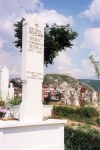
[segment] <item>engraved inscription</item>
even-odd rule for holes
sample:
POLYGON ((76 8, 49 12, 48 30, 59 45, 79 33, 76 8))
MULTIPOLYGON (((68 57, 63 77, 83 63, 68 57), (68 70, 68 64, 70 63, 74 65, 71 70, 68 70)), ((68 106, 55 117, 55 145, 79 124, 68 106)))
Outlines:
POLYGON ((31 27, 29 27, 29 33, 33 35, 34 36, 38 36, 43 37, 43 36, 42 32, 38 29, 31 27))
POLYGON ((43 80, 43 73, 36 72, 28 71, 27 72, 27 78, 34 79, 43 80))
POLYGON ((28 47, 28 51, 33 52, 40 53, 38 54, 43 54, 43 45, 44 47, 43 42, 43 35, 41 31, 39 29, 35 28, 29 27, 29 34, 28 47))

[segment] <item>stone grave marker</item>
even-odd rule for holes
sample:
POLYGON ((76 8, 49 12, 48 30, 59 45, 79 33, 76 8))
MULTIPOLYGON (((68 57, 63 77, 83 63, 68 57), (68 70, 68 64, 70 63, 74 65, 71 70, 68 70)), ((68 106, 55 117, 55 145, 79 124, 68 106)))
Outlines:
POLYGON ((14 99, 14 90, 13 83, 10 83, 10 86, 8 90, 8 99, 11 100, 9 99, 14 99))
POLYGON ((30 120, 28 121, 38 120, 42 120, 42 114, 43 109, 42 102, 42 88, 43 74, 44 56, 44 24, 40 18, 40 20, 36 18, 34 20, 30 19, 24 22, 23 27, 23 34, 22 57, 22 78, 23 84, 22 95, 22 99, 20 120, 25 121, 30 120))
POLYGON ((85 103, 85 94, 86 88, 84 87, 83 86, 80 90, 80 106, 83 107, 84 107, 85 103))
POLYGON ((9 81, 9 71, 7 67, 5 65, 4 67, 1 71, 1 96, 3 101, 7 101, 8 97, 8 93, 9 81))

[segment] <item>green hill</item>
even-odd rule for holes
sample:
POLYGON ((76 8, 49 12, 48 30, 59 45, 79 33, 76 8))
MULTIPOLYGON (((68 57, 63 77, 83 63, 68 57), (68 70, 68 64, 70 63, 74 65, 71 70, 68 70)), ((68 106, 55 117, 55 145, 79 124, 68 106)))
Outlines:
POLYGON ((94 88, 97 92, 99 88, 100 91, 100 80, 96 80, 86 79, 78 79, 78 81, 83 83, 87 84, 93 88, 94 88))

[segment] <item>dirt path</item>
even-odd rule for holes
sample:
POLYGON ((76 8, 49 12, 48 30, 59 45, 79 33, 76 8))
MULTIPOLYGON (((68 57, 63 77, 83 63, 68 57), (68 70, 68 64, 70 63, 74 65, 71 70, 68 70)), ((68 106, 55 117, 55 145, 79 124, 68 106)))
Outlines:
MULTIPOLYGON (((79 126, 85 126, 87 125, 85 123, 83 123, 71 120, 67 119, 67 123, 65 125, 70 127, 77 128, 79 126)), ((88 125, 86 126, 91 126, 89 127, 94 128, 100 132, 100 127, 98 126, 90 125, 88 125)))

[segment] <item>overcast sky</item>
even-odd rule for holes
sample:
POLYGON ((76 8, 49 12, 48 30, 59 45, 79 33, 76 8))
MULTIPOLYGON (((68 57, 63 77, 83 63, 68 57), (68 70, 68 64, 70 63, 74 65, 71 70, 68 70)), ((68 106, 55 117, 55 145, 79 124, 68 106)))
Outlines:
POLYGON ((56 57, 56 58, 53 65, 52 65, 47 66, 49 67, 44 69, 45 73, 68 73, 72 75, 73 77, 78 78, 96 79, 95 75, 94 70, 88 58, 91 53, 94 56, 95 60, 100 61, 100 0, 8 0, 10 1, 4 0, 0 0, 0 70, 2 69, 5 64, 8 68, 10 72, 10 76, 13 77, 20 77, 21 73, 21 54, 19 51, 19 49, 15 48, 13 43, 15 39, 14 36, 14 28, 13 24, 20 20, 22 17, 26 18, 30 15, 38 15, 44 18, 45 22, 49 23, 50 24, 55 23, 59 25, 63 25, 70 24, 72 29, 75 31, 77 31, 79 35, 75 41, 74 40, 74 45, 72 49, 68 49, 65 53, 65 51, 58 54, 60 55, 56 57))

